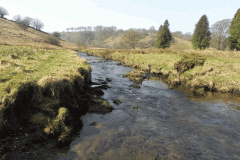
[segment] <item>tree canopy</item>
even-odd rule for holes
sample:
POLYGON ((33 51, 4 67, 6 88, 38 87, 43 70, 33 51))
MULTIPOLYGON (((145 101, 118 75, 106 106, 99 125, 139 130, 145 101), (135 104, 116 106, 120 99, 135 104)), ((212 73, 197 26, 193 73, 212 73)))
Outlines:
POLYGON ((140 33, 135 30, 137 29, 133 29, 131 28, 124 34, 123 38, 124 42, 130 46, 130 48, 135 49, 140 38, 140 33))
POLYGON ((210 38, 211 34, 209 28, 209 23, 206 15, 203 15, 195 26, 195 28, 192 39, 192 44, 194 49, 198 49, 197 48, 201 49, 205 49, 209 47, 210 43, 211 37, 210 38))
POLYGON ((219 21, 215 23, 211 26, 211 46, 218 49, 218 50, 222 50, 226 49, 227 45, 227 39, 229 35, 229 28, 231 24, 231 19, 225 19, 220 21, 219 21))
POLYGON ((159 28, 158 32, 157 39, 155 47, 158 48, 169 48, 170 46, 170 41, 172 40, 172 36, 170 31, 169 28, 169 24, 168 20, 165 20, 163 27, 162 24, 159 28))
POLYGON ((0 6, 0 17, 3 18, 4 18, 5 15, 9 15, 8 11, 4 8, 0 6))
POLYGON ((233 20, 232 20, 229 32, 230 36, 228 39, 228 45, 229 49, 234 50, 232 49, 240 50, 240 7, 235 14, 233 20))

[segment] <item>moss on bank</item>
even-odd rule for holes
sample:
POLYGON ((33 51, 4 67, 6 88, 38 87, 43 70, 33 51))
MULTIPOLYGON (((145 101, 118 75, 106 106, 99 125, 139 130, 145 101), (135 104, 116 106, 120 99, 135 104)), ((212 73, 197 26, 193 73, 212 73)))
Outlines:
MULTIPOLYGON (((240 89, 240 56, 239 52, 233 51, 219 51, 212 49, 203 50, 179 49, 169 48, 171 49, 155 49, 151 49, 133 50, 116 50, 112 49, 90 50, 82 50, 82 52, 87 52, 88 54, 92 54, 114 60, 118 61, 119 64, 123 64, 126 66, 137 68, 143 71, 149 71, 154 74, 163 76, 170 87, 181 85, 188 86, 193 89, 193 91, 200 95, 203 95, 205 91, 232 92, 238 92, 240 89)), ((133 78, 130 73, 125 75, 133 78)))

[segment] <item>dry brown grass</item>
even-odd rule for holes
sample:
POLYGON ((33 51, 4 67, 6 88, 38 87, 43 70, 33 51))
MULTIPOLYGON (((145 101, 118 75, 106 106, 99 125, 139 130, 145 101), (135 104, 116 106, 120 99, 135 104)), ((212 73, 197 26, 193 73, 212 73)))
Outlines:
POLYGON ((29 27, 25 30, 22 29, 17 23, 1 18, 0 19, 0 45, 4 45, 23 46, 28 46, 40 48, 45 49, 67 49, 78 50, 78 46, 77 45, 66 41, 60 40, 60 46, 52 45, 48 44, 47 42, 49 35, 49 34, 39 31, 29 27))
POLYGON ((114 48, 114 44, 119 44, 122 40, 122 35, 118 35, 120 36, 114 37, 112 36, 108 38, 104 41, 104 44, 107 45, 112 48, 113 46, 114 48))

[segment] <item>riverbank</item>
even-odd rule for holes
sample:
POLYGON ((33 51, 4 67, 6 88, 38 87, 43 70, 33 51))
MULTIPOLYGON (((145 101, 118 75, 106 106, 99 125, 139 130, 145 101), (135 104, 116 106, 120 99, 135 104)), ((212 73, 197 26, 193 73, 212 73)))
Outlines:
MULTIPOLYGON (((233 92, 237 93, 240 89, 240 56, 239 52, 235 51, 220 51, 212 49, 202 50, 198 50, 182 49, 182 50, 170 48, 171 49, 161 49, 151 48, 153 49, 129 50, 122 50, 108 49, 102 50, 94 49, 82 50, 80 51, 117 61, 119 64, 123 64, 126 66, 133 67, 137 69, 145 72, 149 72, 156 75, 161 75, 169 85, 169 86, 173 88, 180 85, 188 86, 197 95, 205 95, 205 91, 229 92, 233 93, 233 92)), ((136 71, 132 73, 136 75, 136 71)))
MULTIPOLYGON (((104 113, 111 111, 112 107, 108 106, 104 107, 101 102, 94 100, 95 90, 90 87, 91 83, 91 68, 85 59, 79 57, 75 51, 67 50, 49 50, 32 47, 20 46, 8 46, 0 45, 0 52, 1 54, 0 61, 0 133, 1 138, 0 145, 0 155, 5 157, 7 152, 15 152, 19 154, 23 152, 28 152, 30 148, 25 146, 35 146, 31 143, 41 143, 49 139, 56 139, 54 145, 63 146, 71 142, 75 136, 73 136, 81 127, 81 116, 87 113, 89 106, 94 105, 96 109, 98 106, 105 109, 104 113), (15 140, 16 137, 21 137, 22 140, 15 140)), ((91 113, 95 110, 91 108, 91 113)))

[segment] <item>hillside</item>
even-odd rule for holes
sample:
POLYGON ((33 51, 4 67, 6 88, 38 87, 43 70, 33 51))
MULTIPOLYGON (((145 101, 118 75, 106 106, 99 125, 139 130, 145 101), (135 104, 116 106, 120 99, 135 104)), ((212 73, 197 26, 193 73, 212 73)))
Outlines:
POLYGON ((20 27, 16 22, 1 18, 0 19, 0 45, 7 45, 22 46, 22 45, 26 46, 37 47, 45 49, 70 49, 77 50, 78 48, 79 47, 75 44, 59 39, 60 40, 60 44, 59 46, 53 45, 49 45, 51 44, 47 43, 49 36, 49 34, 38 30, 32 29, 34 28, 29 27, 25 30, 20 27))
POLYGON ((192 46, 191 41, 184 40, 180 38, 176 37, 174 37, 171 44, 170 49, 175 49, 180 50, 178 49, 182 50, 180 49, 184 50, 188 49, 192 49, 192 46))

